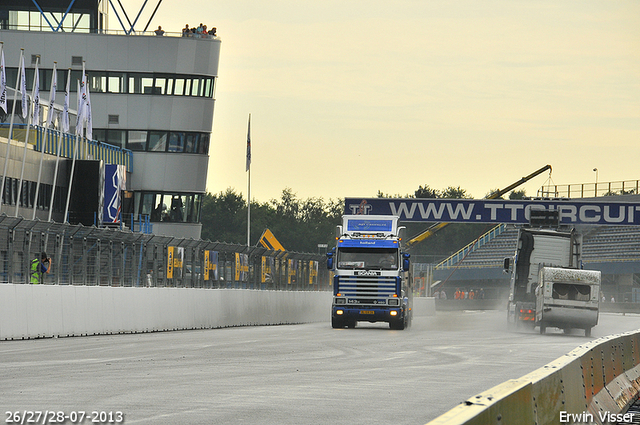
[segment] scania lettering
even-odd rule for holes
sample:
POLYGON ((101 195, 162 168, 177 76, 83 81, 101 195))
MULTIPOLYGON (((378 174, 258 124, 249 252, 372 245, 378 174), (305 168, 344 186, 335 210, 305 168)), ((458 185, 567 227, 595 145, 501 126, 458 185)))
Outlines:
POLYGON ((412 305, 409 274, 409 254, 401 251, 401 239, 399 233, 404 227, 398 227, 398 216, 379 216, 345 215, 341 226, 337 226, 337 247, 327 254, 327 267, 334 272, 333 289, 333 298, 331 318, 333 328, 355 327, 358 321, 379 322, 388 322, 391 329, 403 330, 410 325, 412 305))

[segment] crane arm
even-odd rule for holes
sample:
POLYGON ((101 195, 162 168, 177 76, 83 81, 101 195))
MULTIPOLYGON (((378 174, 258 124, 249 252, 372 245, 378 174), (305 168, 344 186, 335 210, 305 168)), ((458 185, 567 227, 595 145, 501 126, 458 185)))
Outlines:
MULTIPOLYGON (((552 170, 551 165, 546 165, 515 182, 505 188, 495 192, 486 197, 486 199, 494 199, 498 198, 542 173, 548 170, 552 170)), ((425 231, 415 236, 406 243, 406 248, 408 249, 426 239, 448 225, 450 223, 444 222, 438 223, 431 226, 425 231)))

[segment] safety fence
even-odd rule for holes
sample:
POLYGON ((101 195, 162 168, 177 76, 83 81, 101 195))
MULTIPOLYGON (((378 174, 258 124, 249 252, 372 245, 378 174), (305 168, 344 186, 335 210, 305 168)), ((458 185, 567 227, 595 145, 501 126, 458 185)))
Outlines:
POLYGON ((626 181, 598 182, 592 183, 569 184, 559 185, 546 185, 537 190, 537 197, 548 198, 576 198, 597 197, 619 195, 640 194, 640 180, 628 180, 626 181))
POLYGON ((317 254, 270 250, 258 247, 139 233, 123 230, 27 220, 20 217, 9 217, 2 213, 0 217, 0 282, 17 284, 24 283, 125 287, 237 288, 281 290, 328 290, 330 285, 329 272, 323 265, 324 256, 317 254), (40 274, 32 272, 43 251, 51 260, 50 273, 40 274))

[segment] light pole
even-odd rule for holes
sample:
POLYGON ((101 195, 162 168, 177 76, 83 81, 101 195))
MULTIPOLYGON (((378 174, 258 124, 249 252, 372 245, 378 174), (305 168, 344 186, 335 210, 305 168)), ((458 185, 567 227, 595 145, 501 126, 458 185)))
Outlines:
POLYGON ((593 195, 597 197, 597 193, 598 175, 598 170, 597 168, 593 168, 593 170, 595 173, 595 185, 594 192, 596 193, 593 195))

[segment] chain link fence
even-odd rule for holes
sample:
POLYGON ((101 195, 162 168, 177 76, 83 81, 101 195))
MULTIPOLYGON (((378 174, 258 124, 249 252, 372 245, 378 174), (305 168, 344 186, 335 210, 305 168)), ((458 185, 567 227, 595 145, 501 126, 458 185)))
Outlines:
POLYGON ((324 265, 325 256, 318 254, 269 250, 265 248, 131 232, 124 230, 28 220, 4 214, 0 216, 0 283, 29 284, 32 278, 32 261, 45 252, 51 259, 51 272, 42 275, 41 284, 142 287, 236 288, 272 290, 330 290, 330 274, 324 265))

